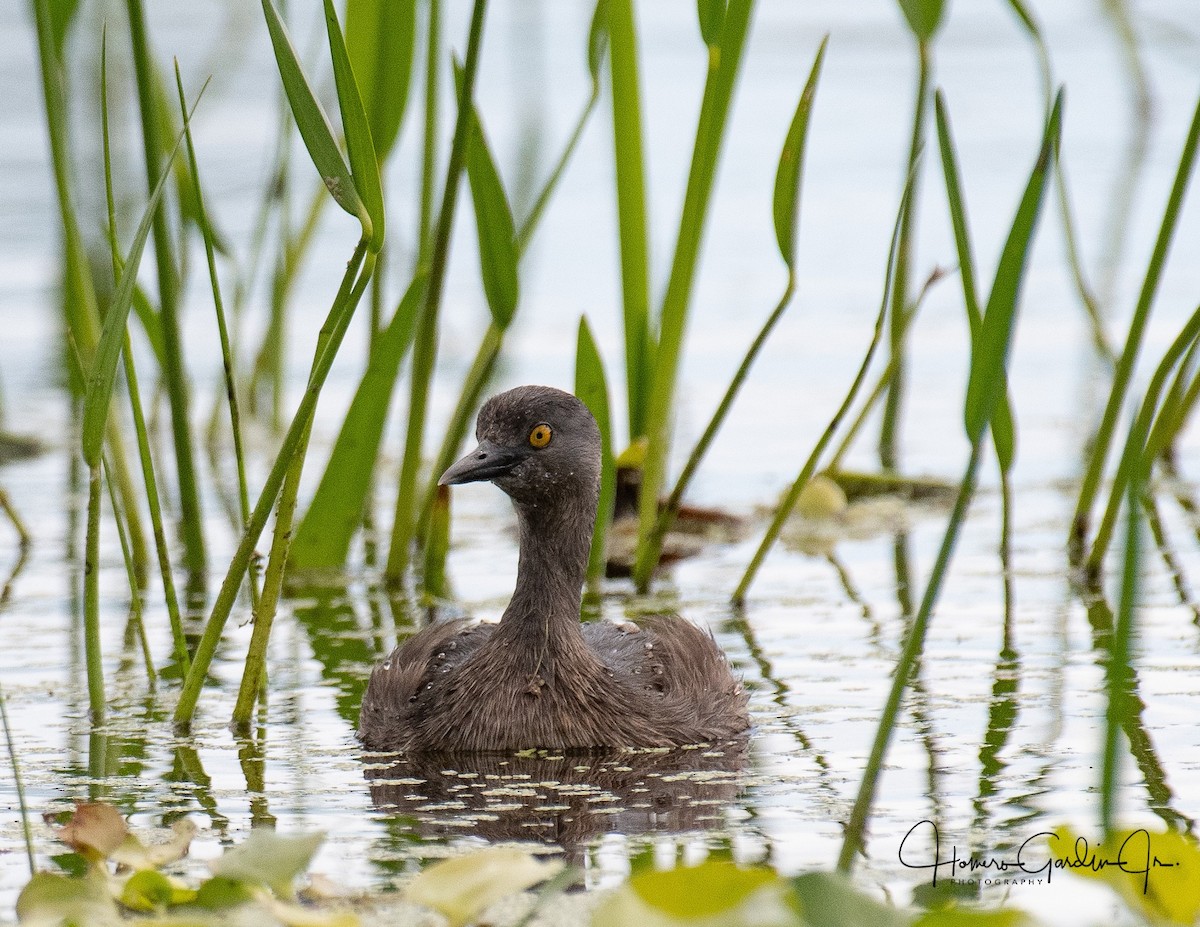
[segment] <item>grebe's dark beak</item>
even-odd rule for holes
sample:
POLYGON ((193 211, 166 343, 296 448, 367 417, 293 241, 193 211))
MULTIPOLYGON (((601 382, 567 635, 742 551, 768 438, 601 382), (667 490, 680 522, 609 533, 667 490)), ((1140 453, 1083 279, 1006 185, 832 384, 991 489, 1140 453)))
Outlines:
POLYGON ((438 485, 447 486, 494 479, 508 473, 527 456, 525 449, 504 447, 486 440, 447 469, 439 478, 438 485))

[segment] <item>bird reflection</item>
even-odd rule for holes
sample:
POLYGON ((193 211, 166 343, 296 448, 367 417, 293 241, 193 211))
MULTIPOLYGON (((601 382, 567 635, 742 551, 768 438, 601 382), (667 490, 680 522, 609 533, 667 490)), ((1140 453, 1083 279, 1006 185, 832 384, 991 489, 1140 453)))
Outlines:
POLYGON ((601 753, 433 754, 394 755, 368 754, 365 772, 375 807, 408 818, 421 838, 434 839, 470 835, 494 841, 525 840, 559 845, 574 862, 586 842, 601 834, 675 833, 719 828, 727 823, 726 810, 737 800, 748 759, 747 740, 743 739, 719 744, 682 748, 601 753))

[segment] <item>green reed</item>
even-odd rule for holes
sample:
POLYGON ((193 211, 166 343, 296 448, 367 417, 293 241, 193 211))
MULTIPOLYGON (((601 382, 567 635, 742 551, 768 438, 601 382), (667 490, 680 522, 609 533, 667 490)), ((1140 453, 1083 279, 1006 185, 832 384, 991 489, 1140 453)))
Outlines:
POLYGON ((586 318, 581 316, 577 335, 574 389, 576 394, 588 407, 596 421, 601 435, 601 481, 596 522, 589 554, 587 579, 590 595, 599 595, 599 584, 605 573, 607 535, 612 516, 616 489, 616 474, 608 383, 602 358, 586 318))
MULTIPOLYGON (((600 97, 599 73, 608 39, 604 0, 600 0, 593 15, 587 43, 587 58, 592 90, 564 148, 519 229, 515 227, 512 210, 477 112, 474 117, 465 166, 475 212, 481 279, 491 318, 464 381, 454 410, 450 418, 423 497, 416 534, 423 541, 439 489, 437 479, 456 459, 503 349, 506 334, 515 318, 519 302, 519 263, 582 136, 583 130, 600 97)), ((441 564, 435 568, 438 575, 445 569, 441 564)), ((426 566, 431 566, 431 556, 426 556, 426 566)))
MULTIPOLYGON (((733 93, 754 7, 754 0, 731 0, 717 29, 710 19, 708 35, 701 34, 709 48, 709 63, 673 260, 660 313, 646 423, 647 449, 642 472, 638 540, 639 551, 648 546, 658 518, 658 494, 665 480, 677 376, 682 353, 692 290, 733 93)), ((643 589, 649 580, 645 575, 643 589)))
POLYGON ((648 398, 655 345, 650 319, 650 279, 647 207, 637 36, 632 0, 607 0, 611 48, 610 57, 610 77, 612 98, 614 152, 625 346, 626 386, 630 443, 646 434, 648 398))
MULTIPOLYGON (((972 449, 945 532, 918 609, 909 626, 847 827, 838 861, 838 870, 849 871, 862 847, 866 827, 890 741, 906 691, 923 648, 926 633, 974 492, 983 455, 984 440, 1004 394, 1007 364, 1016 321, 1020 290, 1034 233, 1040 214, 1046 177, 1056 156, 1061 132, 1062 96, 1060 92, 1047 121, 1041 147, 1003 248, 987 306, 971 340, 971 362, 964 412, 964 425, 972 449)), ((950 207, 962 213, 961 202, 950 207)))
POLYGON ((1183 199, 1195 165, 1200 137, 1200 103, 1198 103, 1185 140, 1179 164, 1123 347, 1114 370, 1113 381, 1102 418, 1093 440, 1070 529, 1069 548, 1072 562, 1078 564, 1082 562, 1087 544, 1092 510, 1098 493, 1121 410, 1124 405, 1143 338, 1172 241, 1179 221, 1183 199))
POLYGON ((32 829, 20 766, 13 739, 3 688, 0 685, 0 721, 3 725, 6 744, 9 755, 14 787, 21 818, 21 826, 26 854, 31 876, 35 875, 37 871, 33 846, 32 829))
POLYGON ((787 273, 784 292, 752 342, 711 419, 690 454, 650 534, 639 544, 634 571, 634 583, 642 590, 648 588, 651 575, 660 558, 663 540, 678 514, 684 493, 721 426, 762 347, 792 301, 796 285, 796 236, 798 223, 803 160, 812 105, 828 40, 827 36, 821 43, 786 136, 776 174, 773 201, 773 216, 777 242, 787 273))
POLYGON ((418 316, 411 375, 407 428, 385 576, 390 585, 399 587, 407 573, 410 562, 418 512, 417 483, 421 465, 429 387, 436 358, 438 319, 443 291, 460 176, 466 161, 468 143, 474 121, 473 94, 481 47, 486 0, 474 0, 460 90, 458 94, 458 110, 430 257, 428 282, 425 286, 418 316))
MULTIPOLYGON (((1121 734, 1131 713, 1131 661, 1137 614, 1137 603, 1140 583, 1142 499, 1146 474, 1145 470, 1135 470, 1127 482, 1125 498, 1126 525, 1117 611, 1114 629, 1109 641, 1106 668, 1106 696, 1105 730, 1100 765, 1100 824, 1105 840, 1109 839, 1116 830, 1116 803, 1119 786, 1121 752, 1121 734)), ((1136 423, 1130 430, 1129 443, 1138 441, 1140 430, 1136 423)))
MULTIPOLYGON (((793 483, 775 509, 770 523, 730 599, 736 605, 743 604, 762 564, 781 534, 784 524, 793 511, 803 491, 816 471, 822 456, 857 397, 882 339, 892 292, 892 284, 899 253, 899 241, 904 219, 911 205, 914 182, 911 174, 900 201, 888 248, 882 298, 869 345, 848 391, 805 462, 793 483)), ((865 408, 871 408, 869 400, 865 408)))
MULTIPOLYGON (((190 574, 189 584, 202 587, 207 562, 203 529, 203 521, 191 434, 189 384, 178 318, 181 298, 181 286, 165 209, 156 209, 154 220, 154 239, 158 292, 158 316, 162 327, 164 355, 163 373, 169 400, 180 503, 179 529, 183 546, 183 564, 190 574)), ((163 117, 162 104, 156 93, 161 77, 151 57, 145 23, 142 0, 127 0, 128 20, 141 122, 143 147, 148 190, 153 190, 158 180, 170 172, 170 163, 163 160, 164 147, 160 132, 163 117)))
MULTIPOLYGON (((84 570, 84 625, 90 712, 95 724, 102 724, 106 710, 99 624, 99 542, 100 534, 101 470, 105 439, 111 421, 110 410, 118 360, 128 340, 127 322, 132 303, 141 257, 170 173, 164 169, 153 189, 127 256, 121 267, 120 277, 104 316, 104 322, 90 367, 86 367, 87 385, 83 413, 82 436, 82 453, 88 468, 87 525, 84 570)), ((169 169, 184 139, 181 133, 166 163, 169 169)))
MULTIPOLYGON (((63 237, 63 286, 62 307, 69 345, 63 352, 72 392, 80 396, 86 388, 84 366, 75 362, 74 349, 88 359, 94 354, 99 337, 99 310, 95 286, 76 216, 74 185, 72 175, 73 154, 70 143, 67 117, 69 110, 64 77, 63 45, 72 12, 45 0, 33 0, 33 7, 45 112, 56 198, 63 237)), ((145 535, 135 500, 137 496, 129 470, 118 421, 114 418, 107 423, 106 434, 113 471, 128 517, 129 537, 139 581, 144 578, 147 559, 145 535)))
POLYGON ((926 124, 932 64, 932 42, 942 22, 945 10, 944 0, 899 0, 899 4, 916 44, 918 71, 914 100, 906 173, 914 178, 914 204, 906 213, 900 230, 889 317, 889 376, 878 444, 880 465, 886 472, 898 469, 898 437, 905 379, 905 347, 910 319, 909 310, 909 292, 915 234, 916 202, 919 185, 919 158, 925 144, 926 124))
MULTIPOLYGON (((126 386, 128 392, 155 546, 176 659, 185 672, 189 661, 164 525, 160 498, 133 355, 131 339, 125 331, 122 356, 126 386)), ((108 114, 107 46, 106 31, 102 41, 100 96, 105 186, 110 250, 115 285, 119 285, 122 263, 119 251, 115 201, 113 190, 111 153, 108 114)), ((186 129, 187 109, 181 92, 181 107, 186 129)))
MULTIPOLYGON (((272 549, 279 569, 268 578, 271 585, 281 584, 287 557, 296 494, 316 404, 357 305, 371 278, 384 235, 383 200, 377 162, 361 97, 352 72, 341 28, 330 2, 325 3, 325 19, 347 152, 343 157, 327 117, 315 95, 272 0, 262 0, 279 72, 301 137, 312 160, 335 200, 361 223, 361 235, 324 324, 318 334, 308 384, 281 445, 219 591, 196 651, 175 711, 176 724, 190 724, 203 683, 258 540, 277 501, 284 527, 272 549)), ((273 588, 263 592, 270 605, 276 593, 273 588)), ((265 651, 265 636, 256 645, 265 651)), ((243 703, 239 705, 240 714, 248 714, 243 703)))

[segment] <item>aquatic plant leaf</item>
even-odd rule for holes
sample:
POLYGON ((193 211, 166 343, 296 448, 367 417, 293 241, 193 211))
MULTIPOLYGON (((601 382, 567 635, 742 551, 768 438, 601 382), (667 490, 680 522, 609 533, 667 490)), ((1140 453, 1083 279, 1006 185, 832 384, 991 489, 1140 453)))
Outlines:
POLYGON ((377 254, 382 248, 385 230, 384 200, 375 149, 362 98, 351 65, 342 31, 332 0, 324 0, 325 18, 338 100, 353 181, 366 209, 370 224, 370 249, 377 254))
POLYGON ((624 338, 625 389, 627 398, 628 439, 632 441, 646 434, 646 419, 654 368, 655 338, 651 323, 650 300, 650 252, 648 230, 644 133, 642 123, 638 39, 632 0, 608 0, 606 7, 610 44, 610 64, 615 177, 622 294, 622 311, 624 338))
POLYGON ((776 174, 773 202, 773 214, 776 236, 781 255, 791 272, 795 269, 795 241, 799 207, 802 170, 810 113, 828 41, 828 35, 822 40, 785 139, 776 174))
POLYGON ((639 873, 630 879, 629 886, 636 895, 648 904, 678 918, 689 920, 723 913, 737 907, 759 889, 776 881, 778 877, 771 870, 759 867, 742 868, 729 861, 708 861, 697 866, 639 873))
POLYGON ((114 806, 105 802, 78 802, 71 818, 57 833, 58 839, 91 861, 108 858, 124 843, 129 835, 128 827, 123 816, 114 806))
POLYGON ((610 41, 610 29, 609 0, 597 0, 589 29, 587 49, 587 62, 590 77, 594 87, 598 84, 600 77, 600 71, 610 41))
POLYGON ((593 927, 624 927, 633 923, 643 927, 676 927, 683 925, 714 927, 771 927, 799 927, 802 921, 795 907, 795 899, 787 882, 767 868, 741 868, 728 861, 709 860, 697 866, 663 871, 646 871, 635 875, 606 899, 597 909, 592 921, 593 927))
POLYGON ((1005 373, 1014 325, 1019 294, 1029 250, 1039 217, 1046 177, 1057 151, 1061 127, 1063 95, 1060 89, 1048 120, 1039 153, 1003 249, 993 285, 982 320, 978 339, 973 344, 965 414, 965 424, 968 437, 972 443, 978 440, 991 418, 1005 384, 1005 373))
POLYGON ((272 0, 261 0, 279 72, 292 113, 304 144, 323 181, 336 202, 347 212, 362 221, 369 219, 349 168, 337 144, 333 130, 300 64, 299 58, 283 22, 272 0))
POLYGON ((588 575, 589 581, 598 581, 604 574, 607 531, 611 517, 615 492, 616 472, 613 450, 611 420, 608 385, 603 361, 585 316, 581 316, 577 336, 575 375, 575 393, 588 407, 596 421, 601 435, 602 457, 601 480, 598 509, 589 559, 588 575))
POLYGON ((435 863, 421 872, 408 884, 405 893, 409 900, 437 910, 444 915, 453 927, 461 927, 499 899, 524 890, 555 875, 564 866, 560 861, 540 859, 527 851, 505 847, 491 847, 435 863))
POLYGON ((178 153, 184 135, 180 133, 163 172, 150 196, 121 270, 121 274, 107 310, 88 381, 85 399, 82 432, 83 456, 90 467, 99 467, 105 430, 120 352, 124 343, 128 316, 132 305, 141 258, 170 172, 169 168, 178 153))
MULTIPOLYGON (((514 316, 519 298, 518 259, 513 215, 477 112, 473 110, 465 163, 475 211, 482 282, 493 320, 500 329, 506 329, 514 316)), ((462 70, 457 59, 454 64, 456 82, 461 92, 462 70)))
POLYGON ((194 906, 215 910, 239 906, 254 900, 256 895, 244 881, 223 876, 214 876, 200 885, 192 902, 194 906))
POLYGON ((47 5, 50 15, 50 22, 54 48, 57 55, 61 60, 66 37, 79 6, 79 0, 49 0, 47 5))
POLYGON ((638 561, 634 572, 635 584, 643 594, 648 588, 654 564, 652 536, 659 518, 658 501, 666 476, 676 390, 696 274, 731 103, 754 8, 754 0, 730 0, 722 35, 719 55, 709 54, 709 65, 673 258, 659 314, 658 344, 654 352, 645 431, 649 438, 639 501, 638 561))
POLYGON ((413 64, 416 27, 416 0, 348 0, 346 11, 345 44, 367 116, 377 157, 382 164, 393 148, 407 109, 413 64))
POLYGON ((945 0, 898 0, 899 5, 911 30, 916 38, 923 43, 932 39, 940 27, 942 22, 945 9, 945 0))
POLYGON ((145 869, 137 872, 128 879, 121 891, 120 900, 121 904, 134 911, 149 912, 192 901, 196 896, 196 891, 177 884, 166 876, 154 870, 145 869))
POLYGON ((185 818, 173 823, 170 830, 171 837, 164 842, 145 845, 131 834, 110 856, 110 861, 136 869, 154 869, 170 864, 187 855, 191 843, 197 832, 196 824, 189 819, 185 818))
POLYGON ((411 345, 427 277, 420 275, 411 282, 392 319, 373 344, 368 364, 345 417, 319 485, 295 535, 289 557, 289 567, 298 570, 340 567, 345 562, 353 536, 361 521, 371 475, 376 461, 401 364, 411 345))
MULTIPOLYGON (((959 261, 959 268, 972 342, 979 338, 982 315, 978 300, 974 261, 957 159, 943 93, 940 89, 934 95, 936 124, 948 202, 959 261)), ((1016 447, 1015 429, 1005 375, 1005 388, 1000 394, 991 423, 991 429, 1000 467, 1004 473, 1010 472, 1015 459, 1016 447)))
POLYGON ((697 9, 701 36, 706 45, 711 47, 719 44, 727 6, 727 0, 697 0, 697 9))
POLYGON ((51 925, 72 924, 104 927, 121 921, 116 905, 104 882, 96 878, 79 878, 38 871, 32 877, 17 897, 16 910, 19 921, 26 925, 51 925))
POLYGON ((1016 909, 980 910, 962 907, 952 907, 926 913, 912 921, 912 927, 1037 927, 1039 922, 1033 917, 1025 912, 1016 909))
POLYGON ((79 853, 71 852, 50 856, 51 860, 66 874, 72 876, 83 876, 88 870, 87 860, 79 853))
POLYGON ((294 880, 305 871, 324 838, 323 832, 290 836, 284 836, 262 828, 252 830, 245 842, 225 853, 211 864, 214 875, 249 883, 266 885, 280 897, 289 898, 294 896, 294 880))
POLYGON ((864 894, 845 875, 835 872, 810 872, 794 878, 791 883, 804 913, 804 923, 813 927, 851 927, 868 924, 874 927, 903 927, 910 922, 907 915, 864 894))
POLYGON ((1124 829, 1116 831, 1096 847, 1067 826, 1059 826, 1049 840, 1056 868, 1065 868, 1075 875, 1105 883, 1117 892, 1131 909, 1154 921, 1193 926, 1200 917, 1200 880, 1195 876, 1200 870, 1200 844, 1195 837, 1175 832, 1152 832, 1145 829, 1124 829))
POLYGON ((342 910, 327 910, 315 909, 294 903, 280 901, 276 899, 266 899, 261 902, 261 906, 273 919, 271 923, 277 922, 289 927, 358 927, 360 920, 354 913, 342 910))

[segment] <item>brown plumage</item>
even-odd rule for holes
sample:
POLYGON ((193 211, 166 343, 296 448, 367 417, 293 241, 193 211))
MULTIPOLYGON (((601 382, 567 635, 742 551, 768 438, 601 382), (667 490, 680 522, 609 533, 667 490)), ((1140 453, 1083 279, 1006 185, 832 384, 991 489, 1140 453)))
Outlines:
POLYGON ((443 485, 490 479, 513 499, 520 530, 520 557, 515 594, 498 625, 452 621, 431 625, 409 638, 373 671, 361 709, 359 736, 370 749, 382 751, 478 751, 534 748, 579 749, 672 746, 731 739, 748 729, 747 696, 710 634, 675 616, 652 619, 641 628, 604 622, 581 625, 579 612, 600 482, 600 436, 587 406, 571 395, 548 387, 526 385, 491 398, 481 409, 476 427, 480 446, 442 474, 443 485))

